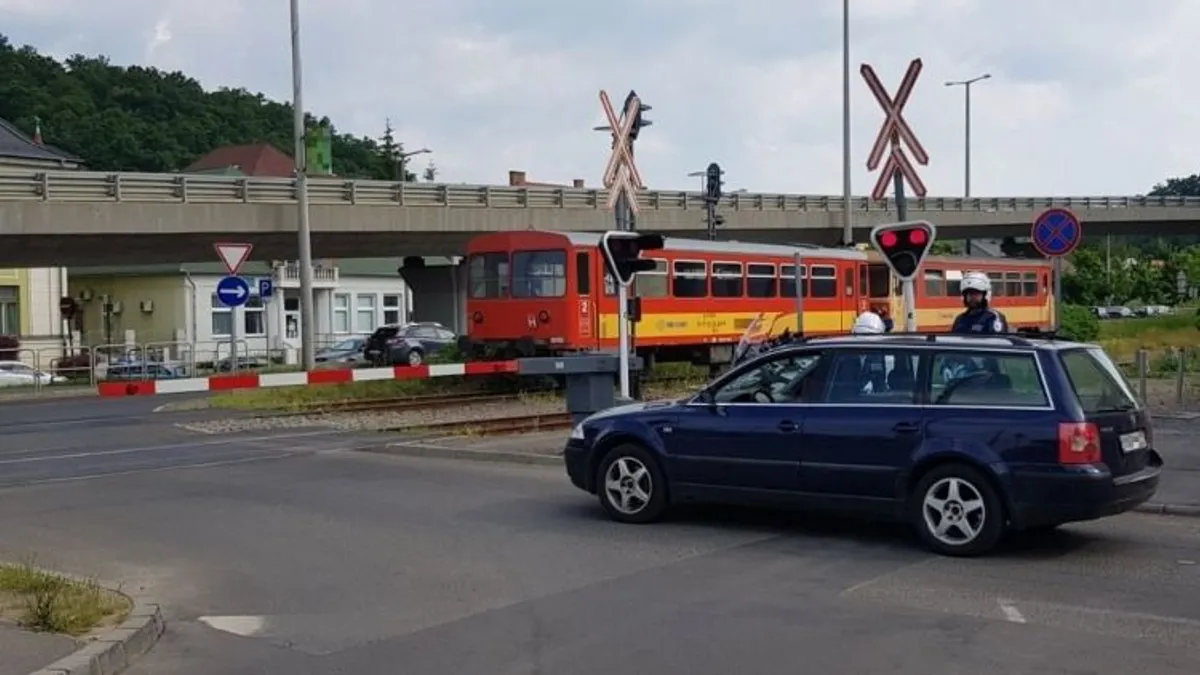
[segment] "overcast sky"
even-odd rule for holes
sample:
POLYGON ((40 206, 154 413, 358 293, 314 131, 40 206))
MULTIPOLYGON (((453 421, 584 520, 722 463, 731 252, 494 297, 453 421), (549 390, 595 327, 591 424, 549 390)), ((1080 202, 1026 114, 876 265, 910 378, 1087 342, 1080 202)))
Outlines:
MULTIPOLYGON (((306 108, 331 117, 340 130, 377 137, 390 116, 407 148, 429 147, 445 181, 504 184, 509 169, 526 170, 533 181, 598 183, 607 157, 608 140, 590 127, 602 122, 597 90, 607 88, 618 101, 632 87, 655 109, 636 149, 643 178, 653 188, 694 188, 699 181, 686 175, 718 160, 727 170, 727 187, 766 192, 841 194, 841 3, 837 0, 612 0, 608 2, 548 0, 301 0, 306 108)), ((1191 77, 1200 58, 1200 1, 1184 0, 851 0, 853 185, 856 194, 868 193, 875 179, 865 170, 866 155, 883 115, 857 72, 860 62, 872 63, 893 93, 912 57, 921 57, 926 65, 905 114, 932 157, 922 173, 931 195, 960 195, 963 190, 963 90, 943 83, 989 72, 994 77, 973 87, 973 195, 1121 195, 1141 193, 1166 177, 1200 172, 1200 95, 1191 77)), ((0 31, 55 56, 104 53, 120 64, 138 63, 185 71, 208 87, 240 86, 290 100, 290 49, 286 0, 0 0, 0 31)))

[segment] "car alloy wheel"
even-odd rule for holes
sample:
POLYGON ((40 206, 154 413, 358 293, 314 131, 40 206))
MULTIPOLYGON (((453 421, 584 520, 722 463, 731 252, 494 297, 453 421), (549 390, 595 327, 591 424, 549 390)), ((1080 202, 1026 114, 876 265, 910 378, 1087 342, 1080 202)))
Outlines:
POLYGON ((669 505, 666 480, 654 455, 640 445, 631 443, 617 446, 608 452, 600 463, 596 476, 596 492, 605 511, 611 518, 620 522, 638 524, 648 523, 660 519, 669 505))
POLYGON ((414 350, 409 352, 407 359, 408 365, 413 367, 422 365, 422 354, 418 351, 414 350))
POLYGON ((1006 526, 1002 503, 999 496, 984 475, 974 467, 958 464, 949 464, 935 468, 922 478, 913 494, 913 521, 928 546, 937 552, 945 555, 964 556, 980 555, 993 549, 1003 534, 1006 526))
POLYGON ((635 516, 649 506, 654 490, 654 482, 649 470, 640 460, 632 457, 622 457, 611 463, 605 476, 604 492, 612 507, 625 516, 635 516))

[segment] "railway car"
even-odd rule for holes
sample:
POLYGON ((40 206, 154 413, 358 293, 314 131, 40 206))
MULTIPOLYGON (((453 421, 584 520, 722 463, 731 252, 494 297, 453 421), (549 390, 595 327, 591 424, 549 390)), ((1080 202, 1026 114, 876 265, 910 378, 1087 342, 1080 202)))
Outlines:
MULTIPOLYGON (((899 286, 877 253, 854 249, 666 238, 664 248, 652 254, 656 269, 639 274, 631 292, 641 299, 641 320, 635 324, 637 352, 650 362, 683 361, 713 365, 727 363, 739 338, 759 314, 774 315, 771 332, 794 331, 801 325, 805 334, 834 334, 848 332, 858 314, 870 307, 902 318, 903 302, 899 286)), ((617 349, 618 333, 616 289, 604 266, 599 234, 527 230, 487 234, 472 239, 467 250, 468 279, 467 300, 468 334, 461 345, 473 358, 500 358, 617 349)), ((917 284, 918 320, 922 329, 948 328, 962 303, 949 279, 961 279, 963 271, 982 269, 995 276, 997 289, 1013 275, 1024 283, 1026 273, 1048 274, 1049 265, 1026 261, 930 257, 917 284)), ((998 294, 997 303, 1017 326, 1040 327, 1048 322, 1048 300, 1040 284, 1035 296, 1025 296, 1022 284, 1015 295, 998 294)))

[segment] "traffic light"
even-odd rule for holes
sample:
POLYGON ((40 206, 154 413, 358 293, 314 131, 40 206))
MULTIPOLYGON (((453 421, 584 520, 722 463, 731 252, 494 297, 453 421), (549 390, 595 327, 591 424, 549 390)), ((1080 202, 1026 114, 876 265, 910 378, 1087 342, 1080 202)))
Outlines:
POLYGON ((871 233, 871 240, 874 246, 884 257, 887 263, 894 273, 903 280, 908 280, 915 276, 924 258, 930 250, 936 238, 936 227, 928 221, 909 221, 905 222, 876 226, 871 233))
POLYGON ((715 203, 719 202, 722 195, 722 188, 723 182, 721 178, 723 171, 717 163, 714 162, 709 164, 706 170, 705 195, 706 202, 715 203))
MULTIPOLYGON (((631 141, 636 141, 640 131, 643 127, 653 125, 652 121, 644 117, 643 113, 651 110, 652 107, 641 102, 639 97, 639 105, 633 125, 629 136, 631 141)), ((631 102, 637 95, 635 91, 631 90, 627 96, 624 105, 623 110, 628 110, 631 102)))
POLYGON ((605 262, 610 275, 622 285, 630 284, 638 272, 649 271, 655 268, 654 260, 640 258, 640 252, 647 250, 655 250, 664 248, 664 241, 661 235, 639 233, 631 231, 609 231, 602 236, 600 245, 605 257, 605 262))

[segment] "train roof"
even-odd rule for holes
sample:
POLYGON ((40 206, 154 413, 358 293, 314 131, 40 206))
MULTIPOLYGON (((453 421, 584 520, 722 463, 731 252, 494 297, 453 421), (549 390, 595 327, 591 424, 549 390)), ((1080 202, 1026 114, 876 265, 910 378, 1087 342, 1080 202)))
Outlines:
MULTIPOLYGON (((869 257, 861 251, 850 249, 840 249, 816 246, 807 244, 792 244, 782 245, 741 242, 728 240, 714 241, 666 237, 664 241, 664 248, 668 250, 721 254, 744 254, 786 257, 793 257, 798 252, 806 252, 811 255, 826 258, 866 261, 869 257)), ((575 246, 599 246, 601 234, 586 232, 561 232, 575 246)))

